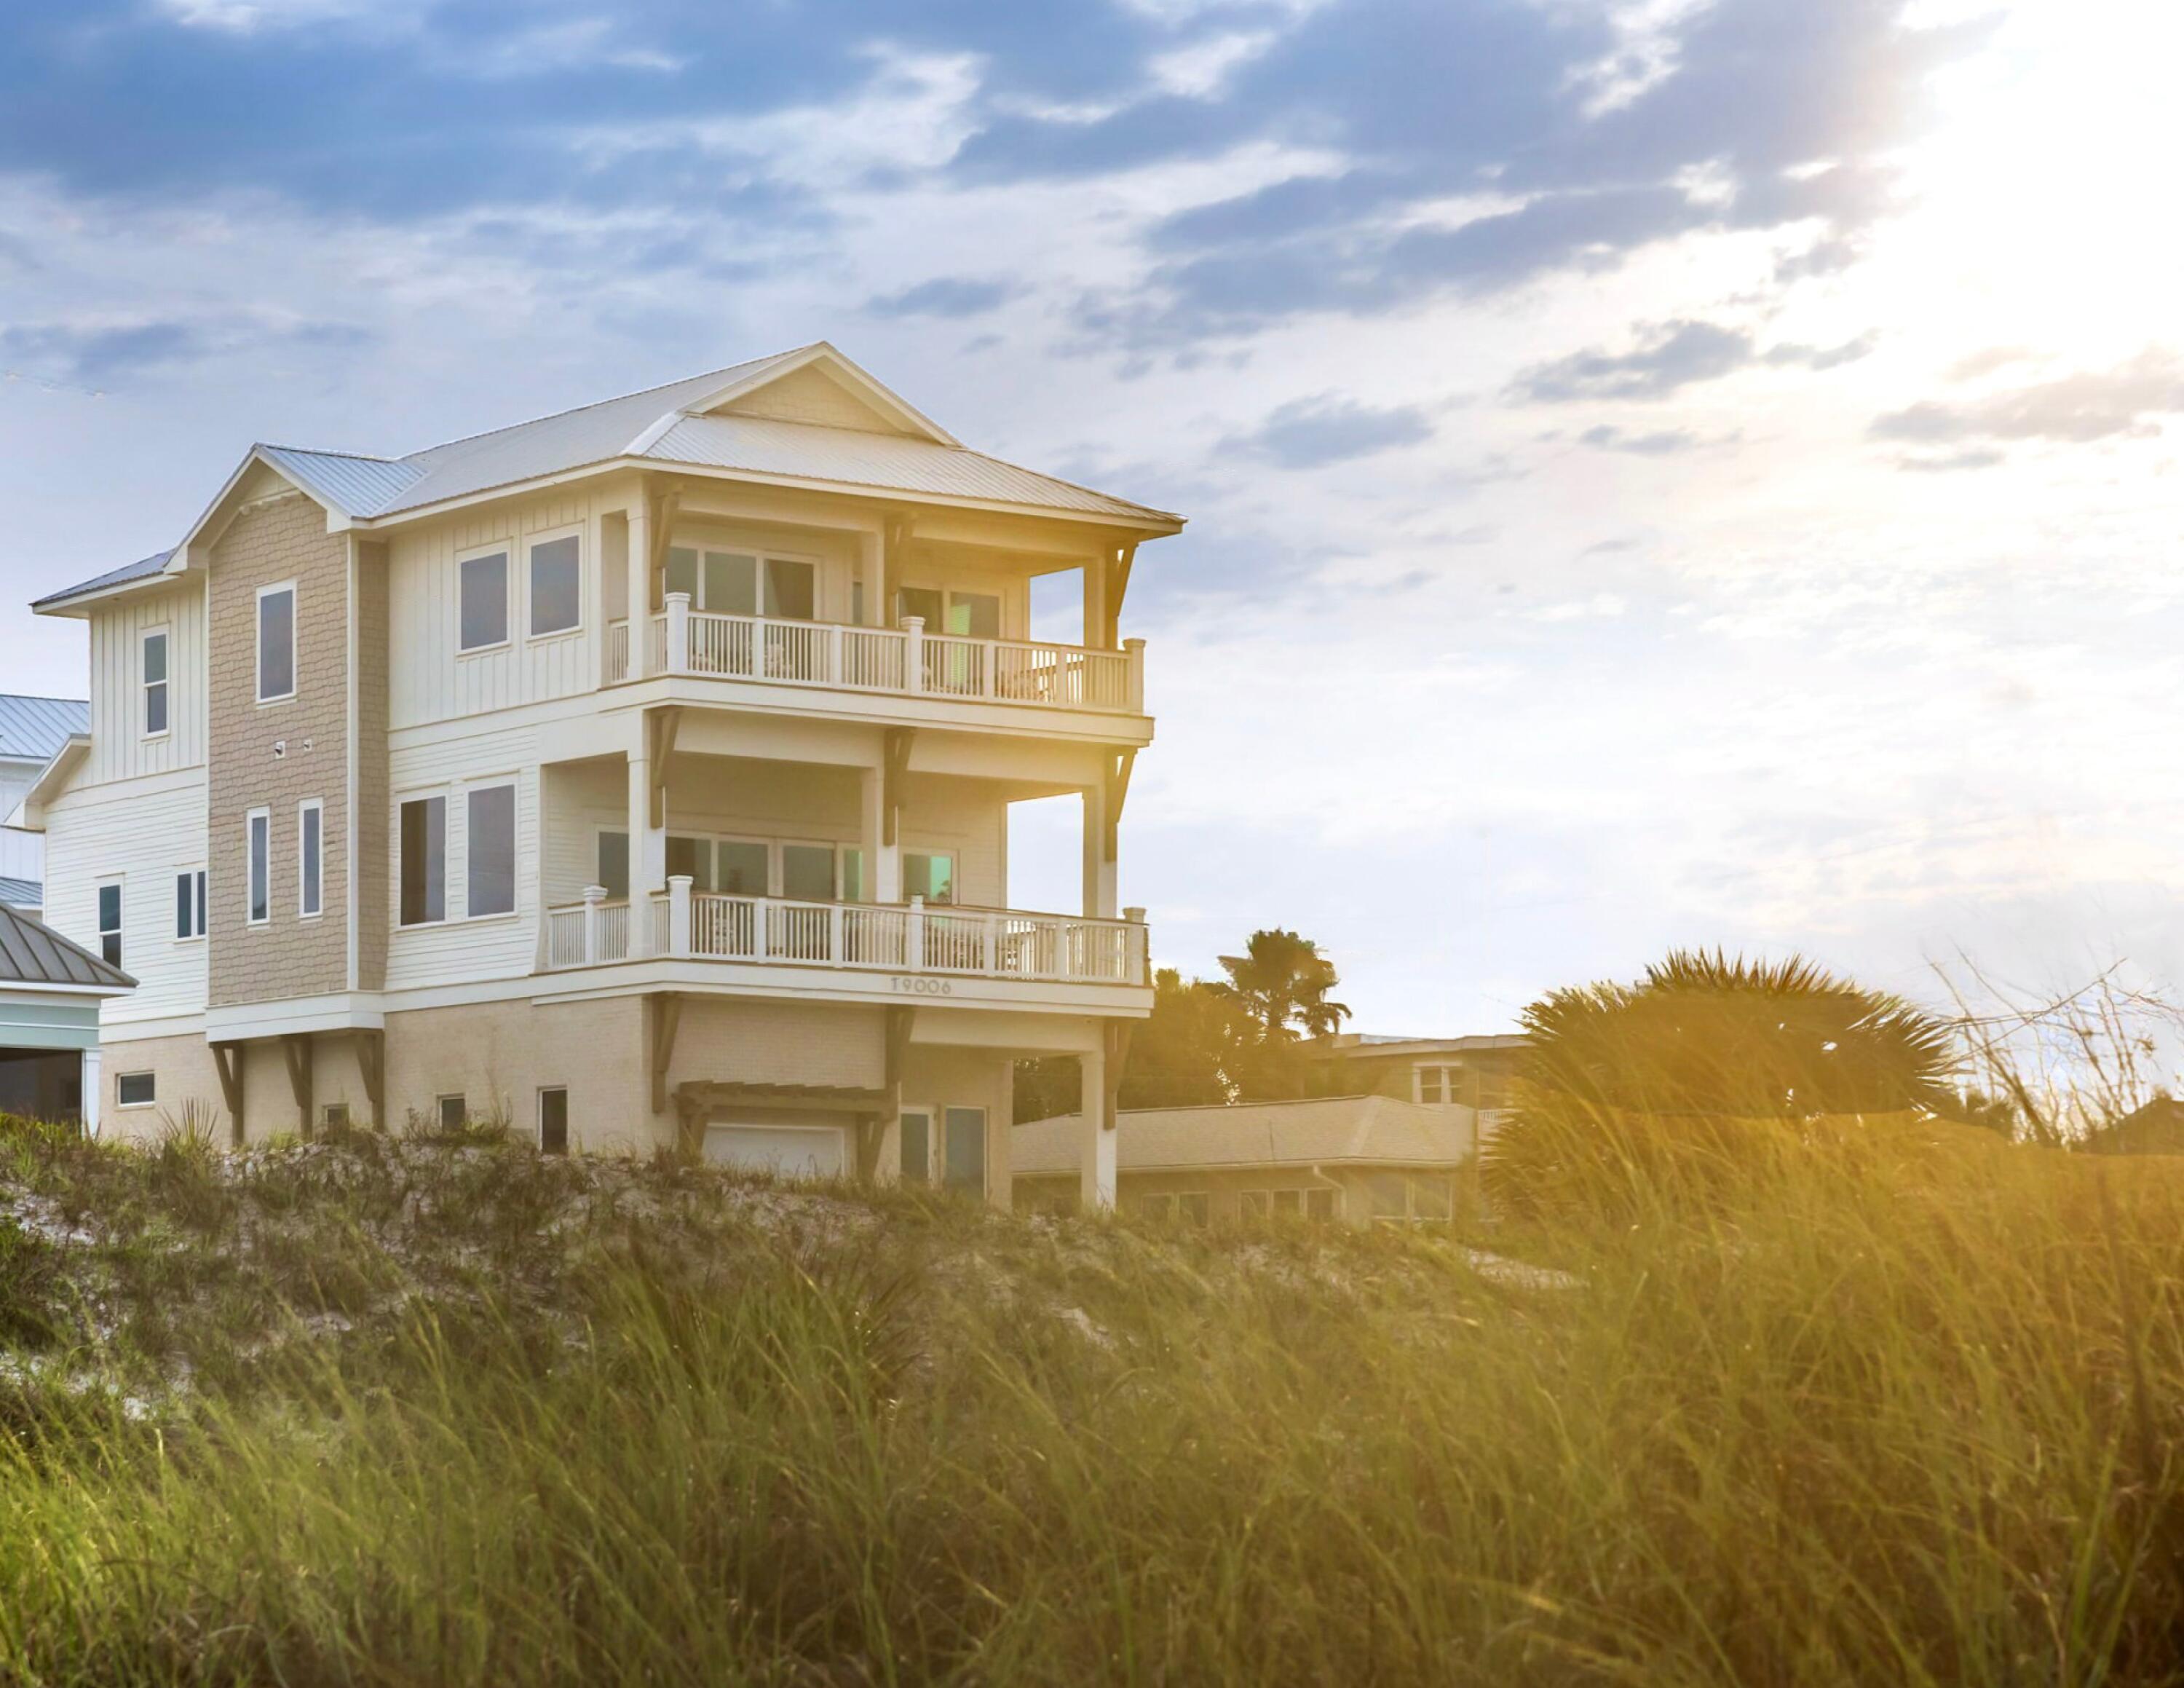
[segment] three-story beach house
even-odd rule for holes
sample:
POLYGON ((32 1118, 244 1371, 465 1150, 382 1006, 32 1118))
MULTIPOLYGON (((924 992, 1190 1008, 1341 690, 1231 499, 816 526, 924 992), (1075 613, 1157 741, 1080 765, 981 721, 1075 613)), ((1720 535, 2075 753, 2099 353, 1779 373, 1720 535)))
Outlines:
POLYGON ((549 1149, 679 1148, 718 1160, 941 1182, 1008 1203, 1011 1062, 1023 1054, 1074 1054, 1088 1081, 1082 1184, 1089 1201, 1112 1200, 1112 1087, 1128 1029, 1151 1002, 1142 914, 1117 908, 1117 829, 1135 754, 1150 741, 1140 642, 1117 634, 1135 551, 1180 518, 975 453, 824 343, 393 459, 256 446, 176 547, 39 601, 38 611, 90 623, 91 724, 50 759, 17 814, 47 836, 48 919, 138 983, 102 1010, 103 1121, 125 1135, 195 1111, 242 1142, 348 1121, 387 1127, 502 1115, 549 1149), (1009 806, 1071 792, 1084 797, 1082 907, 1046 914, 1010 906, 1009 806), (1030 638, 1030 582, 1066 570, 1082 577, 1083 633, 1072 644, 1030 638))

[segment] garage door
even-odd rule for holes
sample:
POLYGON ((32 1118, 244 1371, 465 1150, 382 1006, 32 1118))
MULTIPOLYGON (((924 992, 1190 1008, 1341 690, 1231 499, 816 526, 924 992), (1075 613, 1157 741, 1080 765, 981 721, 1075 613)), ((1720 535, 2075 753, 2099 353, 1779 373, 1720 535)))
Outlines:
POLYGON ((708 1126, 705 1145, 705 1160, 714 1164, 771 1172, 785 1179, 842 1176, 846 1170, 845 1135, 840 1127, 763 1126, 716 1123, 708 1126))

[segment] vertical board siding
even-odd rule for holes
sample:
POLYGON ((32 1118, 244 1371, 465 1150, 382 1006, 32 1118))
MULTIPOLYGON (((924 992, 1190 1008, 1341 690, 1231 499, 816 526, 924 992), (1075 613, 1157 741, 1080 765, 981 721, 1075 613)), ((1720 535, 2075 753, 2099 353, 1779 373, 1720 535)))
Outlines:
POLYGON ((206 757, 207 690, 203 579, 197 575, 171 589, 150 596, 125 600, 94 610, 89 618, 91 752, 79 781, 87 785, 199 766, 206 757), (141 643, 145 633, 162 627, 167 631, 170 729, 162 739, 143 737, 141 643))

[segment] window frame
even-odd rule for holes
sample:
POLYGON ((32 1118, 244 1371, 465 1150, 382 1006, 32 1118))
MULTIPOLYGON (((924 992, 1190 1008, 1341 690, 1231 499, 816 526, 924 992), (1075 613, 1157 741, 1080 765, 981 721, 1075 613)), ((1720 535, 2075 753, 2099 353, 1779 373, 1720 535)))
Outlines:
POLYGON ((324 800, 315 797, 302 800, 298 806, 298 917, 304 921, 320 919, 324 914, 324 865, 325 852, 324 800), (307 893, 315 888, 318 906, 310 906, 307 893))
POLYGON ((897 1110, 897 1156, 899 1181, 919 1182, 929 1188, 937 1188, 941 1182, 936 1175, 934 1162, 935 1145, 940 1133, 934 1129, 941 1110, 938 1105, 905 1102, 897 1110), (923 1119, 925 1135, 925 1169, 922 1175, 912 1179, 902 1160, 905 1145, 900 1122, 912 1115, 923 1119))
POLYGON ((99 953, 107 964, 118 968, 122 966, 127 897, 125 875, 107 875, 96 880, 94 891, 94 918, 99 953), (114 925, 109 929, 106 924, 105 894, 110 889, 114 893, 114 925))
POLYGON ((515 584, 514 578, 517 542, 510 538, 458 551, 454 560, 455 653, 459 660, 510 649, 514 639, 515 584), (502 564, 500 638, 473 646, 464 644, 465 572, 471 563, 484 562, 497 556, 502 564))
MULTIPOLYGON (((521 780, 511 773, 465 782, 462 787, 464 922, 511 919, 520 917, 522 908, 522 868, 521 849, 521 780), (473 805, 479 795, 504 789, 510 792, 509 815, 510 904, 506 908, 477 911, 471 907, 476 861, 473 805)), ((442 908, 445 908, 444 886, 442 908)))
POLYGON ((583 526, 576 524, 525 535, 523 541, 522 621, 526 642, 547 642, 582 634, 585 628, 586 576, 583 526), (535 626, 537 592, 535 553, 539 547, 566 540, 572 540, 576 547, 576 619, 566 626, 541 631, 535 626))
POLYGON ((139 1070, 130 1071, 117 1071, 115 1075, 115 1106, 117 1109, 153 1108, 157 1106, 156 1070, 139 1070), (149 1093, 136 1100, 125 1099, 122 1087, 129 1082, 136 1079, 148 1080, 152 1087, 149 1093))
MULTIPOLYGON (((443 785, 396 794, 393 805, 393 872, 390 876, 393 908, 393 930, 397 932, 429 929, 448 925, 447 898, 448 876, 448 790, 443 785), (404 919, 404 876, 407 863, 404 842, 404 812, 412 804, 428 804, 440 802, 440 881, 439 913, 412 921, 404 919)), ((429 883, 426 889, 426 903, 431 905, 429 883)))
POLYGON ((148 741, 169 738, 172 727, 172 690, 173 643, 170 629, 166 623, 142 629, 139 637, 140 739, 148 741), (148 676, 148 650, 154 639, 159 641, 162 653, 162 675, 156 682, 148 676), (152 694, 157 687, 163 724, 155 729, 150 724, 152 694))
POLYGON ((300 618, 300 595, 297 582, 293 579, 263 586, 256 590, 254 615, 254 676, 255 702, 259 707, 293 701, 298 694, 301 666, 298 647, 300 618), (265 691, 265 601, 285 593, 288 597, 289 687, 286 692, 270 694, 265 691))
POLYGON ((272 861, 270 808, 259 807, 247 810, 244 818, 245 838, 245 929, 260 929, 270 925, 272 902, 272 861), (256 830, 263 827, 265 874, 261 914, 254 914, 253 909, 261 905, 255 881, 258 864, 255 858, 256 830))
POLYGON ((587 881, 588 886, 596 884, 607 891, 609 903, 628 902, 630 898, 632 865, 629 846, 629 832, 626 824, 621 825, 595 824, 593 828, 593 847, 591 861, 596 876, 587 881), (621 838, 623 847, 623 886, 618 896, 603 870, 601 859, 604 838, 610 836, 621 838))
POLYGON ((568 1108, 568 1087, 565 1085, 540 1086, 537 1091, 535 1121, 536 1147, 540 1154, 566 1156, 570 1152, 568 1108), (546 1114, 547 1098, 557 1095, 560 1099, 562 1117, 560 1122, 560 1142, 558 1147, 549 1147, 546 1140, 546 1114))
POLYGON ((896 584, 895 626, 899 628, 906 613, 900 601, 903 591, 916 591, 933 595, 941 601, 938 626, 928 619, 922 629, 926 634, 952 639, 1009 641, 1017 638, 1011 630, 1014 618, 1011 614, 1012 599, 1007 583, 997 582, 991 590, 979 590, 966 585, 917 579, 904 579, 896 584), (996 632, 990 635, 952 633, 947 625, 958 597, 994 600, 996 632))
POLYGON ((176 869, 175 875, 177 890, 177 913, 179 917, 186 898, 193 930, 188 931, 176 931, 173 941, 177 943, 202 942, 206 935, 208 908, 208 872, 204 867, 176 869))
POLYGON ((663 597, 666 590, 665 552, 681 549, 699 554, 690 606, 694 613, 733 615, 744 619, 787 621, 798 625, 828 625, 824 612, 827 600, 828 559, 821 554, 738 540, 693 536, 682 532, 672 534, 663 553, 663 597), (704 553, 709 551, 728 555, 748 556, 754 559, 754 614, 714 609, 705 604, 704 553), (770 560, 803 565, 811 569, 813 614, 808 620, 777 616, 768 603, 766 564, 770 560))
POLYGON ((459 1130, 467 1126, 469 1119, 466 1093, 450 1093, 436 1095, 434 1105, 436 1123, 440 1131, 459 1130), (452 1102, 459 1111, 454 1120, 450 1121, 448 1116, 448 1105, 452 1102))

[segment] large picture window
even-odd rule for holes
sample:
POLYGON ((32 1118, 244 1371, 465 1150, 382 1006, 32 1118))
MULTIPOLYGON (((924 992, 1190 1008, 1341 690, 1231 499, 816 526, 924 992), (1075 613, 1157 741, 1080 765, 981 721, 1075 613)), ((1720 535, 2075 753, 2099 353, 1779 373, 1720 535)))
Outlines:
POLYGON ((803 560, 691 546, 673 546, 667 554, 666 590, 689 594, 694 609, 712 613, 809 621, 816 618, 816 569, 811 562, 803 560))
POLYGON ((509 558, 504 551, 463 559, 459 565, 460 649, 465 652, 493 647, 506 643, 509 636, 509 558))
POLYGON ((575 630, 581 623, 581 562, 578 537, 571 534, 531 545, 528 554, 529 596, 529 634, 534 638, 575 630))
POLYGON ((169 730, 169 634, 164 630, 145 634, 142 642, 142 733, 147 737, 163 735, 169 730))
POLYGON ((262 589, 258 596, 256 697, 259 702, 274 701, 293 696, 296 691, 295 632, 296 593, 292 584, 262 589))
POLYGON ((515 787, 511 784, 472 789, 466 796, 466 915, 472 917, 513 913, 515 906, 515 787))
POLYGON ((439 922, 445 918, 446 798, 436 796, 403 802, 399 812, 400 874, 398 916, 401 925, 408 926, 439 922))

